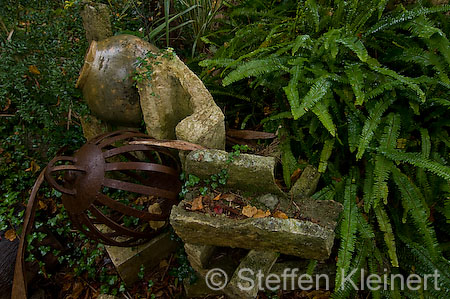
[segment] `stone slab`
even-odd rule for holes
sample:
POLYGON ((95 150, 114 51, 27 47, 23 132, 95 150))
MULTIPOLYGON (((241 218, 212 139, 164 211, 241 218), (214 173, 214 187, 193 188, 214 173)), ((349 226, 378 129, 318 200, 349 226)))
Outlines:
POLYGON ((265 251, 251 250, 244 259, 243 258, 239 266, 234 273, 224 290, 225 294, 230 298, 234 298, 251 299, 256 297, 261 286, 258 285, 257 275, 262 275, 266 277, 279 256, 277 252, 265 251), (254 281, 253 286, 249 280, 254 281))
POLYGON ((229 159, 229 155, 226 151, 210 149, 212 150, 198 150, 190 152, 186 157, 185 168, 186 174, 192 174, 201 178, 206 179, 226 168, 228 172, 227 188, 235 189, 262 194, 271 193, 284 196, 285 195, 276 184, 274 171, 276 164, 276 159, 272 157, 268 157, 246 154, 242 154, 234 158, 230 164, 229 159))
MULTIPOLYGON (((186 203, 182 201, 179 205, 172 208, 170 222, 177 234, 186 243, 220 246, 274 251, 305 258, 322 260, 329 257, 334 241, 334 227, 332 227, 333 219, 329 221, 328 225, 323 225, 306 220, 288 219, 282 219, 270 217, 264 218, 249 218, 241 220, 231 219, 221 215, 211 215, 188 211, 184 207, 186 203)), ((334 203, 338 209, 342 209, 342 205, 334 203)))
POLYGON ((144 265, 145 269, 149 270, 158 265, 161 260, 169 256, 173 252, 175 251, 178 245, 175 241, 171 240, 170 234, 168 231, 157 236, 148 242, 139 246, 131 247, 104 246, 108 253, 120 276, 127 285, 131 285, 138 280, 138 275, 141 265, 144 265))

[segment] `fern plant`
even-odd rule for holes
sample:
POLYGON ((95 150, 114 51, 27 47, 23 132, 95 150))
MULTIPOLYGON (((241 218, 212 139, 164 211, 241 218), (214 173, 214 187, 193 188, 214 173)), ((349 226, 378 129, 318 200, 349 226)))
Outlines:
MULTIPOLYGON (((334 199, 343 203, 344 209, 340 223, 336 286, 333 298, 347 298, 356 292, 348 282, 341 286, 342 276, 357 268, 381 275, 394 273, 427 275, 437 271, 442 274, 444 284, 448 284, 450 203, 449 195, 450 171, 449 160, 450 138, 447 130, 450 125, 449 100, 450 91, 449 68, 450 64, 449 23, 448 17, 449 5, 436 6, 426 1, 419 1, 407 7, 391 1, 347 0, 308 0, 304 1, 285 1, 275 4, 271 1, 246 1, 229 12, 229 27, 223 26, 222 35, 217 33, 215 44, 223 43, 212 58, 199 62, 205 68, 204 77, 213 91, 231 86, 252 92, 250 97, 256 106, 273 108, 274 112, 259 121, 269 130, 279 130, 285 181, 288 186, 297 159, 305 159, 317 164, 322 174, 323 189, 313 196, 318 200, 334 199), (412 267, 410 258, 418 261, 419 266, 412 267), (211 85, 220 81, 223 87, 211 85)), ((386 290, 372 292, 374 298, 413 296, 407 291, 401 290, 395 285, 386 290)), ((420 290, 421 297, 445 298, 449 289, 420 290)), ((359 277, 353 276, 356 283, 359 277)))

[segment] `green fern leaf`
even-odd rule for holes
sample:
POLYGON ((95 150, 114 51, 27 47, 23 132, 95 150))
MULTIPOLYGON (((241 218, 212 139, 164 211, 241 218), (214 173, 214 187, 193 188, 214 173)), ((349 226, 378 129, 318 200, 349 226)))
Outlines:
POLYGON ((290 74, 291 72, 291 78, 289 82, 288 86, 284 87, 283 88, 289 102, 292 111, 300 108, 300 104, 298 88, 298 83, 300 78, 301 66, 302 65, 297 65, 292 68, 291 69, 290 74))
POLYGON ((327 107, 323 102, 319 102, 310 110, 314 113, 331 135, 331 136, 335 137, 336 133, 336 127, 330 114, 328 111, 327 107))
POLYGON ((417 167, 422 168, 431 172, 443 178, 448 181, 450 181, 450 167, 443 165, 439 163, 423 157, 421 153, 410 153, 402 152, 397 150, 393 150, 380 149, 378 151, 391 160, 401 162, 405 162, 413 165, 417 167))
POLYGON ((347 66, 345 70, 347 77, 352 88, 356 98, 355 105, 359 106, 363 105, 365 98, 363 89, 364 83, 364 75, 359 65, 353 64, 354 65, 347 66))
POLYGON ((391 77, 401 82, 416 92, 419 96, 422 101, 425 101, 425 94, 419 86, 410 78, 403 76, 399 74, 394 71, 387 68, 376 66, 374 62, 370 63, 369 64, 370 68, 375 71, 387 76, 391 77))
POLYGON ((298 119, 302 116, 318 102, 323 99, 326 94, 330 91, 331 83, 328 79, 328 75, 325 75, 316 80, 316 81, 305 96, 301 101, 300 105, 295 109, 291 109, 294 119, 298 119))
POLYGON ((341 286, 343 277, 345 277, 350 269, 350 265, 355 247, 356 232, 358 223, 357 217, 358 209, 355 202, 356 196, 356 185, 352 183, 352 178, 347 178, 344 193, 344 205, 343 218, 340 227, 340 232, 341 242, 338 257, 337 265, 339 270, 336 274, 336 286, 341 286))
POLYGON ((222 84, 225 86, 229 85, 237 81, 253 76, 257 76, 268 73, 276 71, 283 71, 287 72, 288 70, 284 65, 283 61, 277 58, 267 58, 269 59, 252 60, 241 65, 227 75, 223 80, 222 84))
POLYGON ((293 44, 292 49, 292 55, 295 55, 300 48, 302 48, 311 49, 312 45, 312 41, 309 35, 301 35, 297 36, 293 44))
POLYGON ((308 10, 308 14, 312 19, 314 24, 315 32, 318 32, 319 30, 320 17, 319 12, 319 7, 315 1, 316 0, 307 0, 306 2, 306 6, 308 10))
POLYGON ((418 187, 410 181, 408 177, 400 171, 397 167, 393 167, 392 172, 394 181, 398 187, 402 195, 402 204, 404 208, 408 212, 417 228, 419 233, 423 236, 425 243, 433 258, 438 257, 437 241, 435 236, 435 232, 428 221, 429 213, 429 208, 424 205, 424 199, 422 194, 418 187))
POLYGON ((366 100, 370 100, 375 98, 384 93, 387 91, 392 90, 395 88, 403 85, 402 82, 398 81, 394 81, 390 80, 390 81, 383 83, 379 85, 375 88, 369 91, 368 92, 366 95, 366 100))
POLYGON ((359 159, 362 157, 373 136, 376 129, 381 121, 381 118, 383 114, 392 102, 391 100, 383 99, 382 101, 378 102, 374 108, 370 111, 369 116, 364 124, 362 131, 357 153, 356 158, 359 159))
POLYGON ((353 153, 356 149, 358 145, 362 129, 362 126, 360 121, 357 115, 351 111, 346 111, 347 113, 348 136, 348 141, 350 152, 352 152, 353 153))
POLYGON ((357 213, 358 227, 358 231, 362 238, 368 239, 372 239, 375 238, 375 235, 371 225, 368 223, 361 213, 357 213))
POLYGON ((392 266, 397 267, 399 266, 398 261, 396 250, 395 240, 391 224, 389 220, 389 218, 386 212, 383 207, 384 206, 379 205, 378 206, 374 208, 375 212, 380 228, 380 230, 384 232, 384 239, 386 244, 388 248, 388 253, 391 260, 391 262, 392 266))
POLYGON ((332 139, 327 139, 324 143, 324 145, 320 156, 320 160, 318 170, 320 173, 324 173, 327 167, 328 161, 329 157, 330 158, 333 148, 335 139, 334 138, 332 139))
POLYGON ((347 37, 343 38, 340 38, 336 40, 337 42, 342 44, 348 48, 355 53, 362 62, 367 62, 370 57, 363 43, 356 37, 347 37))
POLYGON ((384 128, 384 134, 381 136, 380 141, 380 147, 384 149, 394 149, 396 146, 398 137, 399 137, 401 125, 401 118, 399 114, 394 114, 392 113, 388 115, 387 120, 387 124, 384 128))
POLYGON ((431 8, 419 7, 409 10, 403 12, 396 16, 390 16, 383 18, 365 32, 364 37, 370 35, 379 31, 384 30, 392 26, 400 23, 405 22, 418 17, 433 13, 441 12, 445 12, 450 10, 450 5, 443 5, 441 6, 435 6, 431 8))
POLYGON ((422 156, 427 159, 430 157, 431 147, 431 142, 429 134, 427 129, 423 128, 420 129, 421 137, 421 142, 422 152, 422 156))
POLYGON ((207 59, 200 62, 199 61, 199 66, 204 67, 210 68, 211 67, 227 67, 236 60, 232 59, 226 58, 219 58, 217 59, 207 59))
MULTIPOLYGON (((376 207, 379 205, 379 200, 383 200, 384 204, 387 204, 388 191, 388 187, 387 182, 390 172, 392 166, 392 162, 388 160, 382 155, 378 154, 375 158, 374 179, 374 184, 372 196, 373 196, 372 201, 373 206, 376 207)), ((370 205, 367 206, 370 208, 370 205)))

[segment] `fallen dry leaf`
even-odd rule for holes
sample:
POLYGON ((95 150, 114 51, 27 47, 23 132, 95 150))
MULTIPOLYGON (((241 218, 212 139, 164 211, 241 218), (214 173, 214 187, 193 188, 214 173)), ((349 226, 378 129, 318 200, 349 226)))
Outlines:
POLYGON ((39 200, 38 203, 39 207, 38 210, 43 210, 47 209, 47 204, 41 200, 39 200))
POLYGON ((222 194, 221 193, 219 194, 216 196, 215 196, 213 200, 217 201, 218 200, 220 199, 222 194))
POLYGON ((288 217, 285 213, 280 211, 276 211, 273 215, 273 217, 283 219, 288 219, 288 217))
POLYGON ((40 166, 33 160, 32 162, 31 160, 30 167, 25 170, 27 172, 32 171, 33 173, 33 174, 40 170, 40 166))
POLYGON ((14 241, 17 237, 16 233, 14 229, 11 229, 5 232, 5 238, 9 240, 10 241, 14 241))
POLYGON ((225 194, 220 197, 225 200, 230 202, 235 200, 236 196, 232 194, 225 194))
POLYGON ((224 214, 223 213, 223 208, 219 206, 215 206, 214 208, 214 212, 218 215, 224 214))
POLYGON ((292 173, 292 174, 290 178, 291 179, 291 183, 294 184, 299 178, 302 172, 302 169, 298 168, 292 173))
POLYGON ((259 209, 258 209, 256 214, 252 217, 255 218, 265 218, 271 215, 271 213, 268 209, 265 213, 263 210, 259 209))
POLYGON ((191 210, 193 210, 194 211, 203 209, 202 196, 199 196, 193 200, 191 210))
POLYGON ((167 268, 169 265, 166 259, 162 260, 159 264, 159 268, 167 268))
POLYGON ((30 65, 28 69, 30 73, 37 75, 41 74, 40 73, 40 72, 36 66, 34 65, 30 65))
POLYGON ((242 213, 242 214, 250 218, 257 214, 257 208, 253 206, 248 205, 244 207, 243 206, 242 213))
MULTIPOLYGON (((152 214, 162 215, 162 210, 159 203, 154 203, 148 207, 148 212, 152 214)), ((149 224, 152 229, 156 230, 164 226, 167 223, 164 221, 149 221, 149 224)))

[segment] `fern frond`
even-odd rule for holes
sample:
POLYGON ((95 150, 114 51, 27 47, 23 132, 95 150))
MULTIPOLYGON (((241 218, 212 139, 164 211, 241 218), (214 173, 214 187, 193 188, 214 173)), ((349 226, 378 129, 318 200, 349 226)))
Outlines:
POLYGON ((358 223, 357 217, 358 209, 355 202, 356 194, 356 185, 353 183, 351 178, 347 178, 344 193, 344 207, 342 223, 341 222, 340 231, 341 243, 339 248, 337 265, 339 270, 336 275, 336 286, 341 286, 343 276, 345 277, 350 269, 350 265, 355 247, 356 232, 358 223))
MULTIPOLYGON (((352 274, 350 277, 351 282, 347 280, 345 283, 340 278, 341 283, 338 283, 338 276, 336 276, 336 280, 335 289, 331 297, 333 299, 340 299, 355 298, 350 294, 354 294, 356 291, 354 286, 358 286, 359 281, 361 276, 360 274, 363 268, 366 261, 367 257, 370 253, 371 241, 370 239, 363 239, 364 242, 358 243, 356 256, 352 262, 352 274)), ((338 267, 336 271, 337 274, 342 273, 342 269, 338 267)))
POLYGON ((334 185, 331 184, 323 188, 319 191, 315 193, 311 196, 312 199, 317 200, 332 200, 334 197, 336 193, 336 189, 335 189, 334 185))
POLYGON ((376 129, 381 121, 382 116, 391 103, 391 100, 383 99, 382 101, 378 102, 374 108, 370 111, 367 119, 364 124, 362 131, 360 140, 356 157, 358 160, 362 157, 373 136, 376 129))
POLYGON ((324 143, 324 145, 320 156, 320 160, 318 170, 320 173, 324 173, 327 167, 328 161, 329 157, 330 158, 333 148, 335 140, 334 138, 332 139, 327 139, 324 143))
POLYGON ((213 67, 227 67, 235 61, 234 59, 224 58, 219 58, 217 59, 206 59, 202 61, 199 62, 199 66, 208 68, 213 67))
POLYGON ((345 46, 355 53, 359 59, 363 62, 367 62, 370 57, 367 51, 367 50, 361 40, 360 40, 356 37, 343 37, 345 38, 340 38, 336 40, 339 43, 345 46))
POLYGON ((283 175, 284 181, 287 187, 290 188, 291 186, 291 179, 290 179, 292 174, 298 167, 297 159, 294 156, 291 149, 290 139, 288 135, 287 137, 287 133, 284 129, 280 132, 281 136, 285 136, 284 141, 280 143, 281 159, 283 169, 283 175))
POLYGON ((346 111, 347 113, 348 138, 349 150, 353 153, 356 149, 358 145, 362 129, 362 126, 360 121, 357 115, 351 111, 346 111))
MULTIPOLYGON (((383 156, 378 153, 375 158, 374 179, 374 183, 372 195, 371 204, 376 208, 379 204, 379 200, 383 200, 384 204, 387 204, 387 199, 389 190, 388 189, 387 181, 389 177, 391 166, 392 168, 392 162, 388 160, 383 156)), ((368 204, 368 208, 370 208, 370 204, 368 204)), ((366 208, 366 201, 365 206, 366 208)))
POLYGON ((325 105, 323 101, 321 102, 316 103, 316 105, 311 108, 311 110, 317 117, 323 125, 334 138, 336 134, 336 127, 333 121, 332 117, 328 111, 327 106, 328 105, 325 105))
POLYGON ((369 91, 368 92, 366 95, 366 100, 370 100, 375 98, 384 93, 387 91, 393 90, 395 88, 403 85, 402 82, 398 81, 389 81, 384 83, 369 91))
POLYGON ((392 167, 392 172, 394 181, 398 187, 402 195, 402 205, 411 217, 418 231, 423 237, 426 245, 432 257, 435 258, 438 256, 437 241, 435 235, 435 233, 428 220, 429 214, 429 208, 424 205, 424 199, 422 194, 415 184, 410 181, 408 177, 404 174, 396 167, 392 167))
POLYGON ((384 239, 386 244, 388 248, 388 253, 391 260, 392 266, 397 267, 399 266, 397 257, 395 240, 390 221, 388 216, 382 205, 378 205, 378 206, 374 208, 375 212, 380 228, 380 230, 384 232, 384 239))
POLYGON ((450 5, 443 5, 441 6, 436 6, 429 8, 421 7, 417 7, 403 12, 398 15, 394 16, 390 16, 383 18, 364 33, 364 38, 379 31, 384 30, 390 27, 403 22, 422 16, 433 13, 441 12, 445 12, 450 10, 450 5))
POLYGON ((252 60, 250 61, 238 66, 238 67, 227 75, 223 80, 222 84, 225 86, 229 85, 237 81, 253 76, 257 76, 268 73, 276 71, 283 71, 288 72, 288 69, 284 65, 283 60, 276 58, 266 58, 268 59, 252 60))
POLYGON ((316 2, 315 0, 307 0, 306 3, 307 11, 310 18, 311 16, 314 25, 315 31, 316 32, 320 31, 319 30, 320 17, 319 12, 319 7, 316 2))
POLYGON ((421 142, 422 152, 422 156, 427 159, 430 157, 431 147, 431 142, 429 134, 427 129, 426 128, 422 128, 420 129, 421 137, 421 142))
POLYGON ((355 104, 356 106, 360 106, 364 104, 365 98, 365 94, 363 89, 364 83, 364 75, 360 67, 360 65, 355 64, 348 66, 345 68, 345 72, 355 95, 356 99, 355 104))
POLYGON ((302 100, 298 108, 294 109, 290 108, 294 117, 294 119, 298 119, 302 116, 318 102, 323 99, 324 96, 330 91, 331 83, 328 79, 328 75, 324 75, 316 80, 316 81, 302 100))
POLYGON ((298 84, 300 77, 301 69, 301 65, 297 65, 290 69, 291 77, 291 78, 288 84, 288 86, 284 87, 283 88, 289 102, 292 111, 300 108, 300 104, 298 88, 298 84))
POLYGON ((366 220, 361 213, 357 213, 358 229, 358 231, 362 238, 368 239, 372 239, 375 238, 375 235, 372 227, 366 220))
POLYGON ((379 152, 388 158, 394 161, 405 162, 413 165, 417 167, 422 168, 431 172, 443 178, 448 181, 450 180, 450 167, 441 164, 431 160, 422 157, 421 153, 409 153, 403 152, 396 150, 391 150, 379 149, 379 152))
POLYGON ((392 113, 388 115, 387 120, 387 124, 384 128, 384 132, 380 139, 380 147, 384 149, 394 149, 396 146, 398 137, 399 137, 401 125, 401 118, 399 114, 395 113, 396 114, 392 113))
POLYGON ((387 76, 391 77, 401 82, 408 87, 415 91, 422 101, 425 101, 425 94, 419 86, 415 83, 413 79, 401 75, 394 71, 384 67, 377 66, 373 63, 369 63, 370 68, 375 71, 387 76))
POLYGON ((309 35, 301 35, 297 36, 293 44, 292 45, 292 55, 295 55, 300 48, 311 49, 313 43, 309 35))

